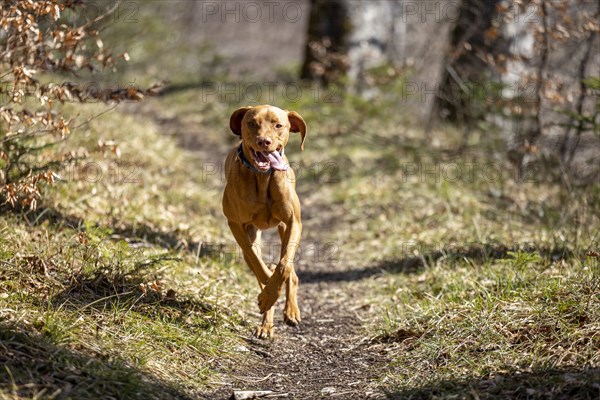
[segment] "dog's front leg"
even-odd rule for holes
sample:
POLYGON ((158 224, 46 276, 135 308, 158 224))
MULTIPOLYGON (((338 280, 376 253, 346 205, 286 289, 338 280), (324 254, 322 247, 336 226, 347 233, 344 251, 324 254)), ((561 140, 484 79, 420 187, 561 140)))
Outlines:
MULTIPOLYGON (((261 325, 255 330, 255 336, 262 339, 273 338, 274 334, 274 326, 273 322, 274 312, 274 307, 271 307, 268 311, 263 314, 263 320, 261 325)), ((262 255, 260 239, 262 233, 253 225, 248 225, 245 227, 249 238, 252 244, 252 248, 258 259, 262 261, 262 255)), ((271 275, 275 267, 273 264, 269 264, 269 276, 271 275)), ((257 277, 258 282, 261 292, 265 285, 257 277)), ((249 260, 245 259, 246 263, 249 265, 249 260)))
MULTIPOLYGON (((274 316, 274 307, 271 307, 268 311, 263 314, 263 318, 261 326, 256 329, 255 336, 262 339, 273 338, 274 334, 273 318, 274 316)), ((259 286, 262 292, 264 285, 259 282, 259 286)))
POLYGON ((266 265, 253 248, 255 238, 251 239, 243 224, 230 221, 228 223, 234 237, 241 249, 245 260, 248 265, 254 273, 261 285, 266 285, 271 275, 271 270, 266 265))
MULTIPOLYGON (((289 278, 285 281, 286 289, 286 299, 284 311, 284 322, 288 325, 293 326, 297 326, 301 320, 300 313, 297 302, 297 292, 299 280, 294 268, 292 268, 289 278)), ((278 226, 278 230, 282 243, 284 240, 286 228, 285 224, 281 224, 278 226)), ((285 248, 281 247, 280 259, 285 256, 284 252, 285 248)), ((273 310, 274 306, 270 309, 273 310)))
MULTIPOLYGON (((264 313, 272 307, 278 298, 282 289, 283 283, 289 280, 290 284, 296 286, 298 280, 294 268, 294 258, 299 245, 302 229, 302 225, 299 218, 293 217, 285 226, 280 233, 282 237, 282 251, 279 263, 258 298, 260 311, 264 313)), ((300 321, 299 311, 296 302, 295 287, 290 287, 288 293, 286 301, 285 319, 288 324, 295 325, 300 321)))
MULTIPOLYGON (((259 236, 257 229, 253 226, 245 227, 241 224, 229 221, 230 228, 238 244, 242 250, 244 259, 255 275, 258 281, 261 292, 272 273, 272 269, 269 269, 261 259, 259 236)), ((273 338, 273 319, 274 309, 271 307, 268 311, 263 313, 263 320, 261 326, 257 328, 255 335, 260 338, 273 338)))

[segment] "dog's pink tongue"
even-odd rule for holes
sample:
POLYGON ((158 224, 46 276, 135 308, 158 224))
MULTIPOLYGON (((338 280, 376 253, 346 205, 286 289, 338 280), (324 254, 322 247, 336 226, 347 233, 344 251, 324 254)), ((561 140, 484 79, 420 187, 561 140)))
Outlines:
POLYGON ((271 168, 276 169, 274 170, 284 171, 288 169, 288 166, 277 151, 273 151, 275 152, 267 153, 267 157, 270 164, 271 168))

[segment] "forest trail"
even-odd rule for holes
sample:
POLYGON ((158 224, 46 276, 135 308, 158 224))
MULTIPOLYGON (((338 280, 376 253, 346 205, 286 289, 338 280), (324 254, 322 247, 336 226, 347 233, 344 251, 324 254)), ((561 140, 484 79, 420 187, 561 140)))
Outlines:
MULTIPOLYGON (((300 280, 299 301, 303 319, 298 328, 284 326, 282 315, 282 298, 276 303, 275 336, 274 341, 246 338, 248 351, 254 351, 252 365, 242 367, 227 378, 227 386, 206 398, 229 399, 235 391, 272 391, 271 398, 284 397, 298 399, 309 399, 330 397, 348 399, 385 398, 384 394, 378 391, 378 378, 386 364, 385 349, 383 345, 372 340, 376 333, 364 330, 364 322, 375 317, 366 295, 369 290, 369 282, 362 279, 365 275, 362 271, 349 268, 346 263, 338 259, 336 252, 341 249, 333 249, 319 239, 325 230, 320 226, 317 213, 314 219, 304 219, 303 248, 326 250, 328 260, 315 260, 311 254, 298 261, 297 267, 300 280)), ((258 313, 253 321, 248 321, 255 326, 260 321, 258 313)), ((316 210, 324 209, 315 205, 316 210)))
MULTIPOLYGON (((246 343, 242 351, 251 352, 248 364, 241 365, 231 373, 221 377, 223 386, 215 391, 203 395, 208 399, 230 399, 239 391, 271 391, 267 398, 310 399, 328 397, 348 399, 385 398, 384 394, 378 390, 378 379, 386 365, 385 346, 372 340, 378 332, 367 332, 365 322, 375 319, 375 308, 368 301, 368 294, 373 283, 372 279, 363 279, 381 273, 380 269, 363 265, 357 257, 359 253, 345 247, 343 242, 335 232, 340 229, 351 229, 351 227, 336 225, 344 211, 335 207, 317 189, 307 184, 298 188, 302 209, 303 232, 296 262, 296 269, 300 280, 299 299, 302 321, 298 327, 287 327, 283 321, 283 294, 275 305, 275 338, 271 340, 255 339, 249 329, 244 339, 246 343)), ((221 166, 230 147, 226 138, 220 139, 212 135, 199 135, 197 126, 176 117, 156 122, 165 129, 166 134, 175 136, 183 147, 194 152, 202 162, 221 166)), ((280 242, 275 230, 263 232, 263 246, 271 249, 280 242)), ((261 317, 257 310, 247 319, 248 326, 253 329, 260 323, 261 317)), ((256 298, 248 298, 247 302, 254 305, 256 298)), ((151 110, 145 109, 142 113, 152 115, 151 110)), ((254 279, 249 270, 247 279, 254 279)))
MULTIPOLYGON (((384 394, 378 391, 378 376, 384 368, 386 359, 384 346, 371 340, 376 333, 368 333, 363 326, 363 321, 373 318, 371 305, 365 295, 369 289, 369 281, 363 280, 365 270, 354 270, 339 258, 337 252, 344 250, 320 239, 327 228, 319 223, 319 216, 324 208, 315 204, 313 209, 321 211, 310 218, 304 218, 303 251, 296 264, 300 281, 299 302, 303 322, 296 328, 288 327, 283 322, 282 314, 283 300, 279 300, 275 307, 275 338, 271 341, 246 337, 248 351, 254 351, 252 364, 235 371, 226 379, 227 386, 206 397, 229 399, 235 391, 271 391, 270 398, 285 397, 299 399, 310 399, 328 397, 347 399, 383 398, 384 394)), ((250 324, 257 325, 260 320, 258 312, 250 324)), ((313 208, 309 207, 304 214, 312 214, 313 208)))

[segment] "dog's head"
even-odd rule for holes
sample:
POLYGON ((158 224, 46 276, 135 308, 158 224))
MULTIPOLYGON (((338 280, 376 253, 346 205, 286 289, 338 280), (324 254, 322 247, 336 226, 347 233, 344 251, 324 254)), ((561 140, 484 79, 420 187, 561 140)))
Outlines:
POLYGON ((289 132, 299 132, 301 136, 301 147, 302 151, 306 134, 306 124, 302 117, 294 111, 285 111, 270 105, 243 107, 236 110, 230 117, 230 127, 233 133, 241 137, 245 154, 258 170, 265 171, 271 168, 279 169, 281 161, 281 154, 289 139, 289 132))

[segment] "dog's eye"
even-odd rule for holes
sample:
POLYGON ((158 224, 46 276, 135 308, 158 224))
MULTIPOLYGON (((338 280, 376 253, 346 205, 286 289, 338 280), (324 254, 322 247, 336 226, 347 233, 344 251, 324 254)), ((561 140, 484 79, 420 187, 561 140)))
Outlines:
POLYGON ((284 126, 282 124, 278 123, 275 125, 276 130, 277 129, 280 129, 284 126))
POLYGON ((256 122, 252 121, 251 120, 248 124, 248 127, 251 128, 256 128, 257 126, 256 122))

